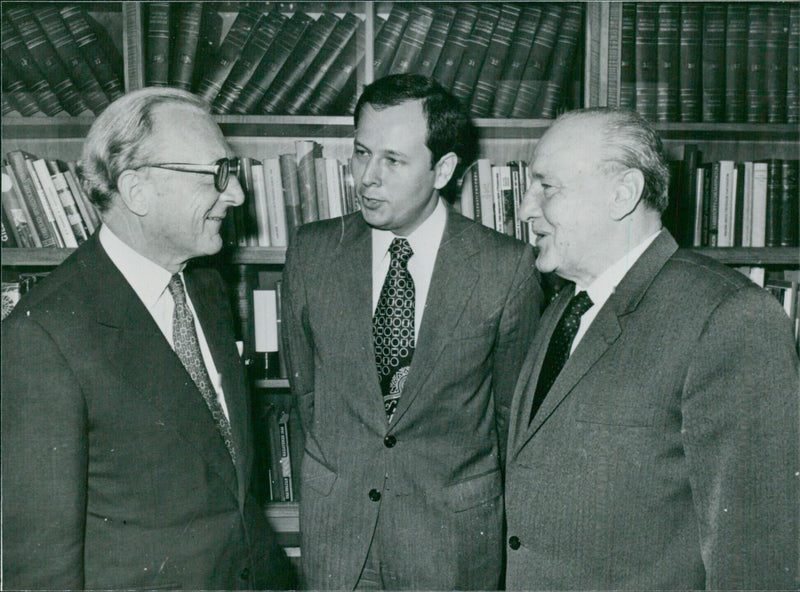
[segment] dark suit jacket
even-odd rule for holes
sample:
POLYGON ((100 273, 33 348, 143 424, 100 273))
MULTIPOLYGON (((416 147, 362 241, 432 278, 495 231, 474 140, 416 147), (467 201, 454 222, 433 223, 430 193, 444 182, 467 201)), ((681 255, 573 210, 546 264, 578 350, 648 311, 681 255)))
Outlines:
POLYGON ((520 378, 511 411, 506 498, 509 538, 507 581, 508 589, 726 589, 797 588, 798 548, 798 363, 788 320, 775 299, 739 273, 700 255, 680 251, 668 232, 662 231, 617 287, 575 349, 529 426, 531 403, 548 340, 573 290, 567 290, 547 309, 520 378))
POLYGON ((186 271, 186 284, 222 380, 238 457, 235 468, 199 391, 140 300, 103 250, 95 235, 20 302, 2 326, 2 437, 3 581, 5 588, 153 588, 230 589, 292 586, 291 571, 253 497, 249 495, 253 454, 249 399, 232 332, 232 320, 219 275, 208 270, 186 271))
POLYGON ((391 425, 387 423, 375 364, 372 340, 371 234, 360 213, 302 227, 289 248, 284 276, 284 324, 292 386, 305 432, 301 503, 302 559, 306 584, 311 588, 354 588, 375 531, 385 556, 392 556, 407 576, 398 586, 417 589, 498 588, 502 563, 502 496, 501 451, 505 444, 508 407, 516 378, 539 314, 542 297, 531 248, 450 211, 437 257, 410 372, 391 425))

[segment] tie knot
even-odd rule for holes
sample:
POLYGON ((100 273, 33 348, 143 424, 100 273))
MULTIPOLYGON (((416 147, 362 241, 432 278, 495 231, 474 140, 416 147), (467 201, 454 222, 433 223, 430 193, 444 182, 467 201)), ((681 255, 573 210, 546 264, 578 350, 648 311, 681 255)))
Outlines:
POLYGON ((568 305, 564 316, 570 316, 578 318, 582 317, 582 315, 592 307, 593 303, 591 299, 586 291, 581 291, 573 296, 568 305))
POLYGON ((390 251, 392 259, 398 261, 402 264, 405 265, 413 254, 413 251, 407 239, 400 237, 396 237, 390 245, 390 251))
POLYGON ((168 285, 168 289, 175 303, 180 304, 185 303, 186 299, 184 287, 182 280, 179 274, 173 274, 168 285))

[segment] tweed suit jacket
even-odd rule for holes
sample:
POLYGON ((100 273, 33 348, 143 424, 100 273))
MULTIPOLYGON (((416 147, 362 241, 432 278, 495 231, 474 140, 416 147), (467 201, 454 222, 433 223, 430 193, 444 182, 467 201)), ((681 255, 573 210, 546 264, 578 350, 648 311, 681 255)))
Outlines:
POLYGON ((257 503, 249 493, 253 450, 248 393, 232 335, 232 320, 219 275, 209 270, 186 271, 183 275, 223 384, 237 456, 235 467, 201 395, 142 302, 105 253, 96 234, 21 301, 2 326, 2 435, 3 583, 6 588, 91 589, 239 589, 293 586, 292 569, 275 540, 257 503))
POLYGON ((572 291, 561 294, 546 312, 519 381, 511 411, 506 497, 509 543, 506 581, 508 589, 797 589, 798 555, 798 362, 788 319, 775 299, 738 272, 700 255, 680 251, 668 232, 663 230, 622 280, 575 349, 530 423, 532 400, 547 344, 572 291))
POLYGON ((391 425, 386 420, 375 363, 372 340, 371 232, 360 213, 301 227, 290 246, 284 276, 284 334, 291 370, 291 383, 305 434, 305 450, 301 470, 301 553, 306 587, 320 589, 352 589, 357 582, 374 533, 382 549, 407 573, 400 587, 420 589, 495 589, 500 585, 503 522, 501 456, 505 446, 507 416, 511 394, 539 313, 542 295, 531 248, 450 211, 437 257, 409 375, 391 425))

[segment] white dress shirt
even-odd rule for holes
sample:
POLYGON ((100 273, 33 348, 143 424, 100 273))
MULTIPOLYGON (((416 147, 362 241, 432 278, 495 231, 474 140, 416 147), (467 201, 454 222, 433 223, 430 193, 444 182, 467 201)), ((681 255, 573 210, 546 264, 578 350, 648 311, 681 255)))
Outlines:
MULTIPOLYGON (((413 253, 408 263, 408 269, 414 282, 415 290, 415 337, 418 338, 428 292, 437 255, 447 220, 447 210, 441 198, 435 209, 427 219, 407 237, 413 253)), ((389 231, 372 228, 372 253, 373 315, 377 306, 381 290, 391 262, 390 246, 396 235, 389 231)))
POLYGON ((570 355, 574 350, 603 306, 630 269, 662 230, 659 230, 648 237, 629 251, 599 276, 587 287, 576 285, 575 290, 576 294, 582 290, 586 291, 591 299, 593 304, 581 318, 579 328, 571 347, 570 355))
MULTIPOLYGON (((167 287, 173 274, 135 251, 112 232, 107 226, 103 224, 99 233, 99 240, 112 262, 116 266, 152 316, 170 346, 174 351, 173 324, 174 301, 167 287)), ((202 328, 200 324, 192 302, 187 290, 186 296, 188 304, 193 316, 202 356, 218 400, 225 414, 229 418, 222 387, 222 377, 217 371, 202 328)))

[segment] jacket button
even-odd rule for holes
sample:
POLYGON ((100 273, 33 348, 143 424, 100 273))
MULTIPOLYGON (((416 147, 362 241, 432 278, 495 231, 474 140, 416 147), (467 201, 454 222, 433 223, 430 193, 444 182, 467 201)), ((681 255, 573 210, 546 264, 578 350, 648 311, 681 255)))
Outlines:
POLYGON ((378 490, 374 489, 373 489, 369 491, 368 495, 370 500, 374 502, 378 502, 381 498, 381 494, 378 490))
POLYGON ((249 580, 250 576, 250 572, 249 568, 244 568, 240 573, 240 578, 243 580, 249 580))
POLYGON ((512 550, 517 550, 521 547, 521 543, 520 539, 516 536, 511 536, 508 541, 509 545, 512 550))
POLYGON ((397 441, 396 437, 392 434, 388 434, 383 440, 385 447, 390 448, 394 447, 397 441))

